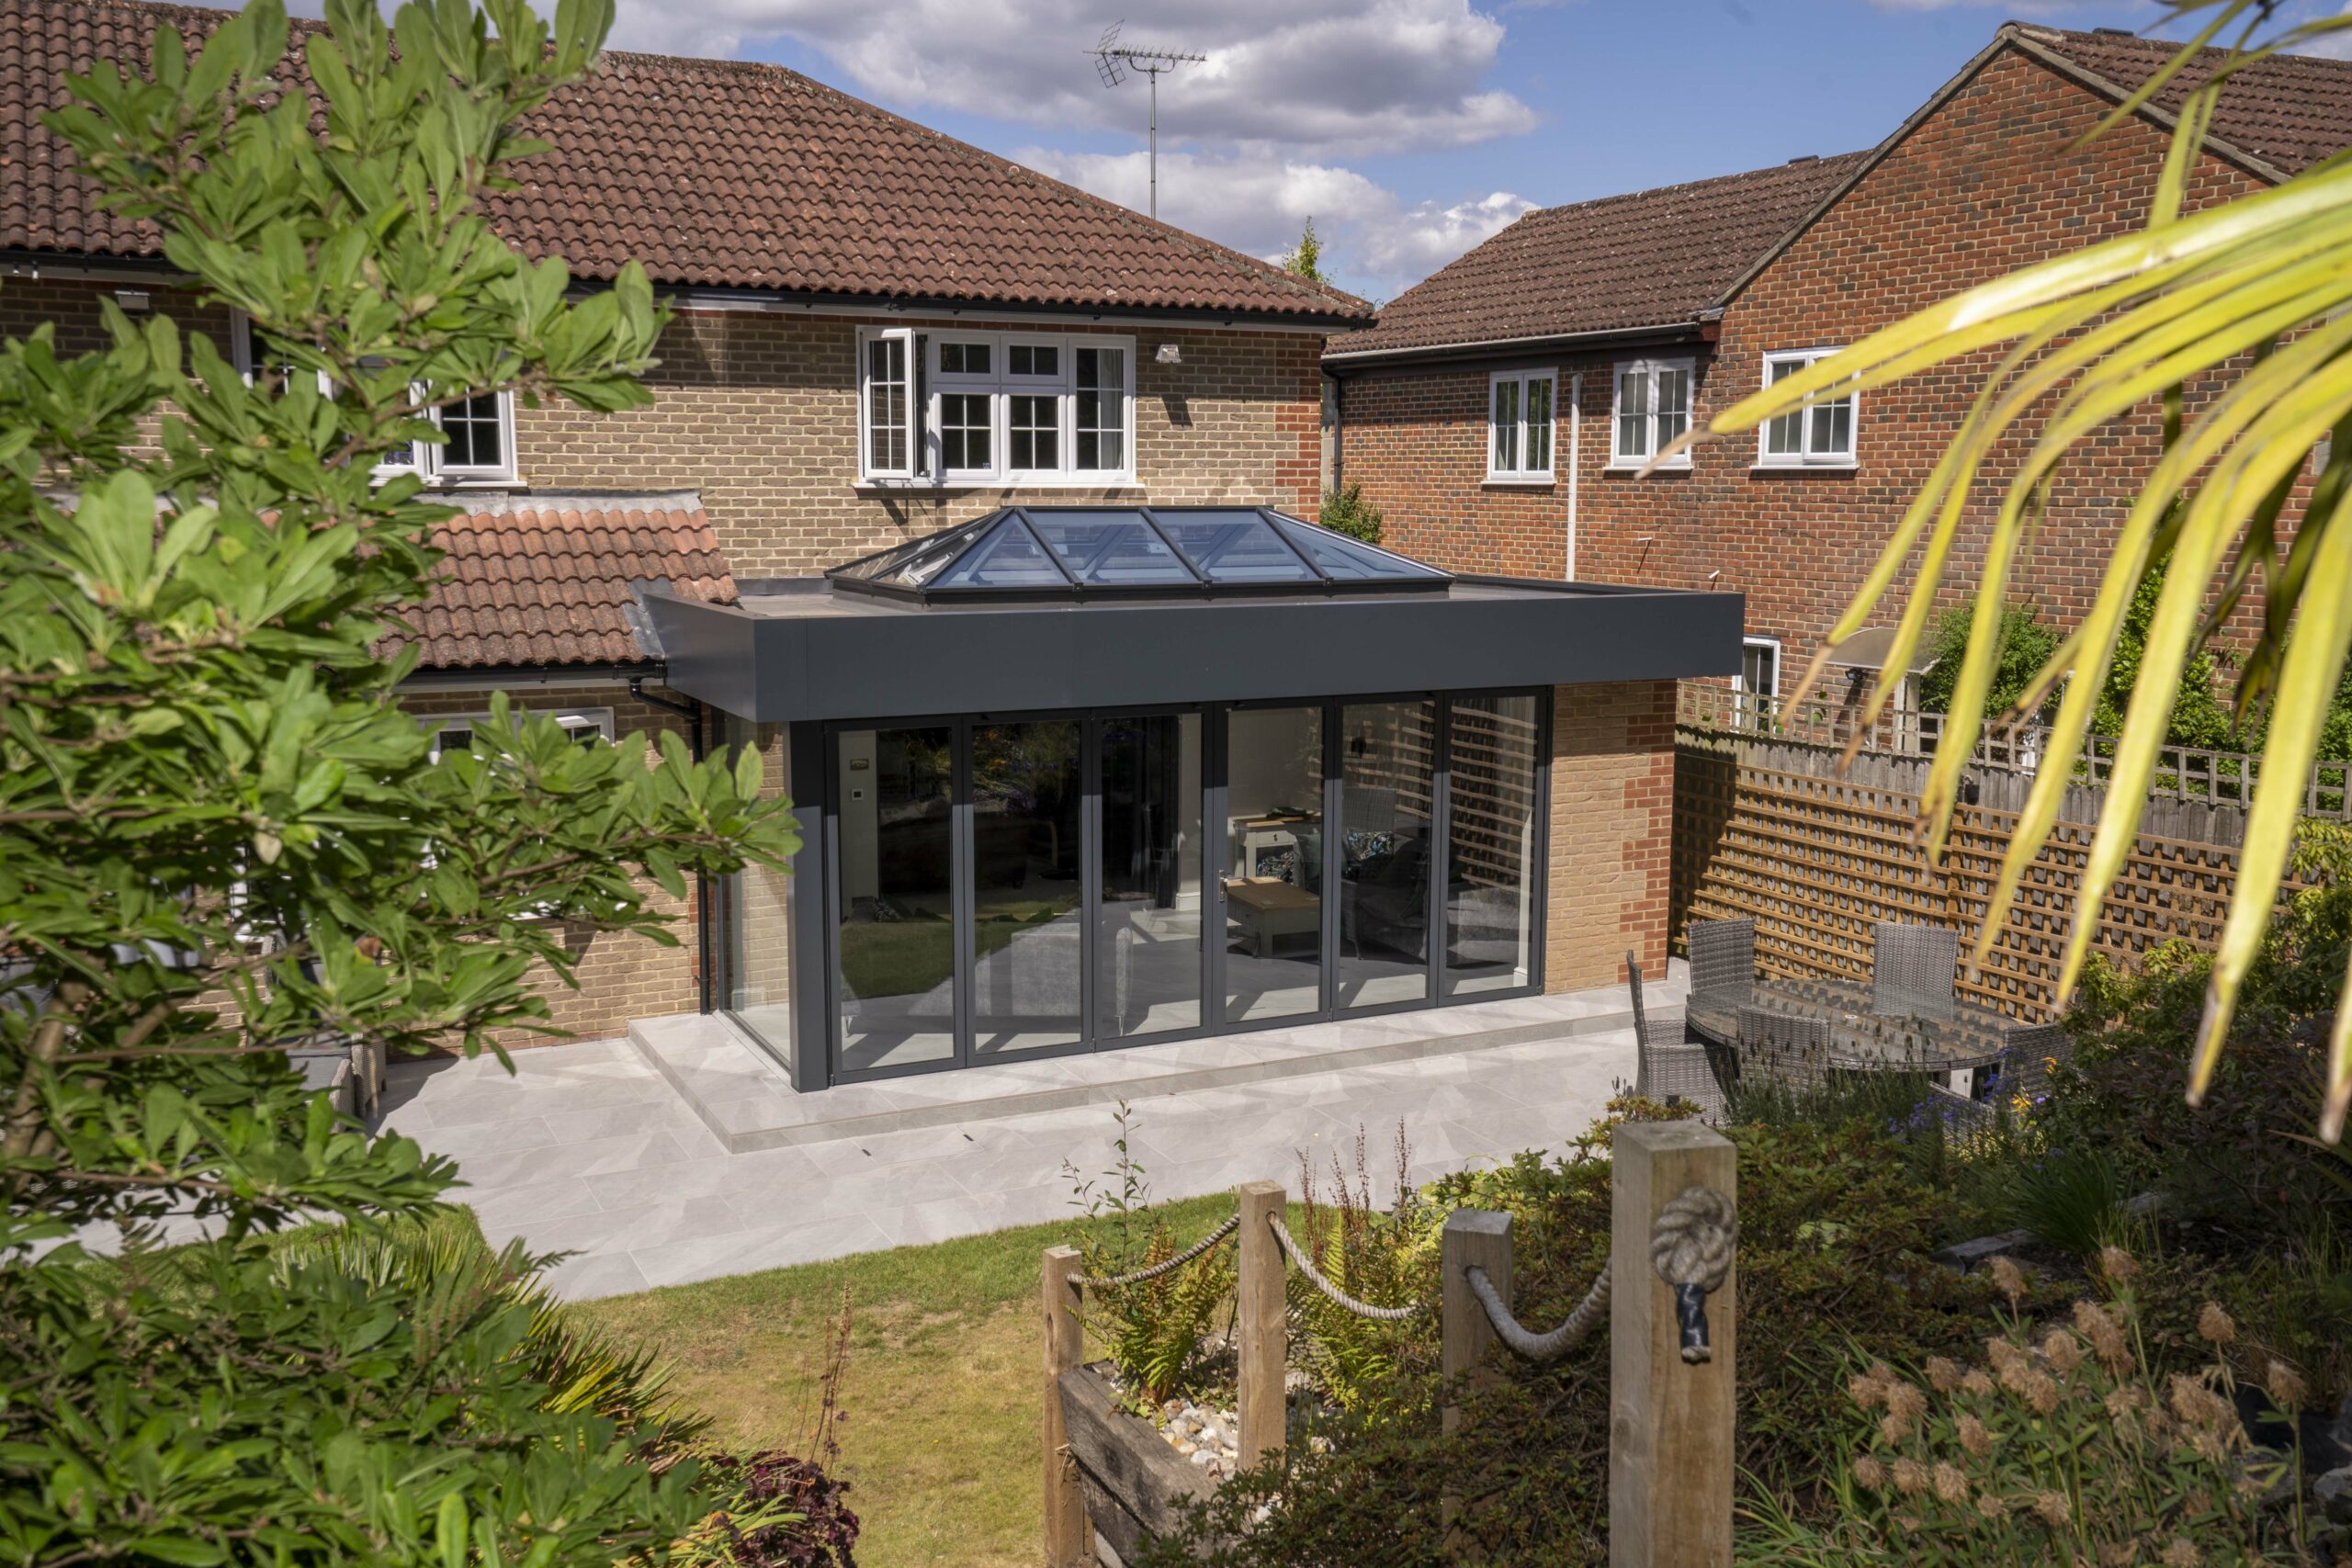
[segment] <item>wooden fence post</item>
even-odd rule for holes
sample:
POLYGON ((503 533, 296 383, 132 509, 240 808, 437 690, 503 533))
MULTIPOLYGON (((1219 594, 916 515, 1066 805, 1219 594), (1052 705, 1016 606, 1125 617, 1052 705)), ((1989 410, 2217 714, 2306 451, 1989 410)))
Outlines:
POLYGON ((1713 1188, 1736 1203, 1735 1150, 1729 1140, 1695 1121, 1622 1124, 1612 1136, 1612 1246, 1610 1527, 1611 1568, 1724 1568, 1731 1562, 1734 1400, 1736 1384, 1736 1271, 1706 1300, 1712 1359, 1698 1365, 1681 1360, 1674 1294, 1652 1263, 1651 1236, 1660 1210, 1690 1187, 1713 1188))
MULTIPOLYGON (((1505 1308, 1512 1304, 1511 1216, 1502 1213, 1461 1209, 1448 1217, 1442 1235, 1442 1374, 1450 1385, 1460 1375, 1474 1371, 1496 1336, 1486 1313, 1471 1292, 1464 1271, 1474 1264, 1484 1270, 1505 1308)), ((1460 1427, 1460 1411, 1449 1398, 1442 1415, 1442 1430, 1449 1436, 1460 1427)))
POLYGON ((1258 1179, 1238 1188, 1237 1377, 1238 1466, 1247 1470, 1284 1447, 1286 1432, 1286 1336, 1285 1263, 1270 1223, 1284 1217, 1287 1193, 1280 1183, 1258 1179))
POLYGON ((1060 1375, 1083 1364, 1083 1329, 1075 1313, 1080 1302, 1080 1253, 1072 1247, 1054 1247, 1044 1250, 1041 1289, 1044 1336, 1042 1437, 1045 1555, 1047 1568, 1084 1568, 1092 1559, 1091 1532, 1076 1462, 1069 1453, 1060 1389, 1060 1375))

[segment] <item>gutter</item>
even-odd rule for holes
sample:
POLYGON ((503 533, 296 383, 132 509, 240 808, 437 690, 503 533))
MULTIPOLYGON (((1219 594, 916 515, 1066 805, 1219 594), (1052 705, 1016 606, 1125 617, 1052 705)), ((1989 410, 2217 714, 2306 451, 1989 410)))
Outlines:
POLYGON ((1334 377, 1351 370, 1386 364, 1492 357, 1540 352, 1553 348, 1589 346, 1657 340, 1698 340, 1703 335, 1702 322, 1695 318, 1647 325, 1511 338, 1471 340, 1419 347, 1326 352, 1321 362, 1334 377))

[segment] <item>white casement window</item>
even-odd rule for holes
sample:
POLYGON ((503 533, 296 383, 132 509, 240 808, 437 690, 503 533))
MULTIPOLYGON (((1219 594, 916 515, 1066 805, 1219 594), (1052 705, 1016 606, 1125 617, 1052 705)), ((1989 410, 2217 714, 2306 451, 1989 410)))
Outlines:
POLYGON ((1489 408, 1489 482, 1550 482, 1553 477, 1556 373, 1549 370, 1496 372, 1490 378, 1489 408))
MULTIPOLYGON (((1855 463, 1856 398, 1851 394, 1770 420, 1760 429, 1758 460, 1758 467, 1851 466, 1855 463)), ((1833 347, 1776 352, 1765 355, 1763 381, 1768 387, 1838 351, 1833 347)))
POLYGON ((1780 693, 1781 642, 1776 638, 1753 637, 1743 639, 1741 668, 1735 681, 1737 708, 1748 717, 1767 721, 1774 716, 1780 693))
MULTIPOLYGON (((438 448, 413 442, 391 451, 375 471, 379 479, 401 473, 416 473, 429 483, 453 486, 491 483, 510 484, 517 481, 513 393, 498 392, 467 397, 426 415, 447 437, 438 448)), ((268 367, 246 317, 240 311, 232 317, 232 361, 249 385, 268 367)), ((334 381, 319 372, 318 382, 322 396, 333 396, 334 381)))
MULTIPOLYGON (((448 751, 470 749, 476 729, 489 721, 486 713, 427 717, 420 721, 431 732, 430 758, 436 762, 448 751)), ((551 716, 571 739, 582 746, 614 739, 614 714, 610 707, 556 711, 551 716)), ((518 710, 515 715, 518 719, 525 716, 518 710)))
POLYGON ((1094 486, 1134 482, 1134 340, 1093 335, 976 333, 910 327, 865 329, 859 338, 860 480, 877 484, 1094 486))
MULTIPOLYGON (((1626 361, 1616 366, 1611 467, 1637 467, 1646 462, 1690 428, 1694 361, 1687 359, 1626 361)), ((1679 455, 1669 467, 1688 467, 1688 452, 1679 455)))

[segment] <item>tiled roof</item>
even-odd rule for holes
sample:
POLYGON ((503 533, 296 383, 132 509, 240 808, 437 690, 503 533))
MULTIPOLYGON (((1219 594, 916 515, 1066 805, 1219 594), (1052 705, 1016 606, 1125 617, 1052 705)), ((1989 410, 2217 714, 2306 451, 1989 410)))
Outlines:
MULTIPOLYGON (((1079 190, 776 66, 609 52, 596 74, 555 96, 528 124, 553 150, 515 169, 523 188, 486 201, 503 233, 533 255, 560 254, 581 277, 606 279, 633 256, 662 284, 876 297, 964 299, 1002 304, 1227 311, 1296 316, 1318 325, 1365 319, 1363 302, 1079 190)), ((102 56, 141 61, 154 28, 167 20, 192 35, 209 32, 224 12, 125 0, 0 0, 0 248, 143 255, 156 251, 154 228, 96 210, 93 187, 73 170, 70 150, 38 122, 40 112, 66 102, 62 76, 102 56)))
POLYGON ((455 517, 435 531, 434 544, 447 553, 439 568, 446 580, 424 604, 404 614, 420 636, 389 638, 384 652, 421 639, 423 668, 442 669, 651 662, 628 625, 632 582, 654 581, 681 594, 709 600, 731 600, 735 587, 699 501, 686 496, 532 498, 507 508, 455 517))
POLYGON ((1689 321, 1716 300, 1758 256, 1804 217, 1866 153, 1800 160, 1780 166, 1534 211, 1380 309, 1377 326, 1330 340, 1328 353, 1340 355, 1598 333, 1689 321))
MULTIPOLYGON (((2291 176, 2352 145, 2352 61, 2277 54, 2233 73, 2224 87, 2211 127, 2212 136, 2291 176)), ((2129 35, 2011 24, 2015 36, 2062 56, 2073 65, 2130 94, 2149 79, 2178 50, 2177 43, 2129 35)), ((2155 107, 2173 113, 2226 55, 2225 50, 2207 49, 2152 100, 2155 107)))

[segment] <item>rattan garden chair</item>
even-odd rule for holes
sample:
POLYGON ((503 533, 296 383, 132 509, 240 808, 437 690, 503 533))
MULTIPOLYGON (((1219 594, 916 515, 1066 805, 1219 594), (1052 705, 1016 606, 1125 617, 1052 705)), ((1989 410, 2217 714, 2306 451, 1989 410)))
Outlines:
POLYGON ((1955 1010, 1955 975, 1958 958, 1958 932, 1948 929, 1881 922, 1876 926, 1872 1011, 1883 1016, 1951 1021, 1955 1010))
POLYGON ((1753 999, 1755 977, 1755 921, 1751 919, 1692 922, 1686 932, 1690 957, 1691 996, 1722 1005, 1736 1005, 1753 999))
POLYGON ((1827 1084, 1831 1031, 1828 1019, 1793 1016, 1751 1006, 1738 1008, 1738 1058, 1742 1083, 1775 1083, 1800 1089, 1818 1089, 1827 1084))
POLYGON ((1956 1092, 1944 1086, 1931 1084, 1923 1108, 1940 1117, 1948 1132, 1967 1136, 1983 1131, 1996 1124, 1997 1113, 1994 1106, 1956 1092))
POLYGON ((1665 1041, 1654 1035, 1646 1016, 1641 971, 1629 951, 1626 963, 1637 1042, 1637 1095, 1664 1103, 1685 1100, 1700 1107, 1702 1118, 1713 1122, 1723 1120, 1726 1103, 1705 1045, 1665 1041))
POLYGON ((2069 1061, 2073 1048, 2072 1037, 2061 1023, 2014 1026, 2005 1031, 2002 1059, 1992 1091, 2004 1100, 2037 1100, 2048 1095, 2052 1069, 2069 1061))

